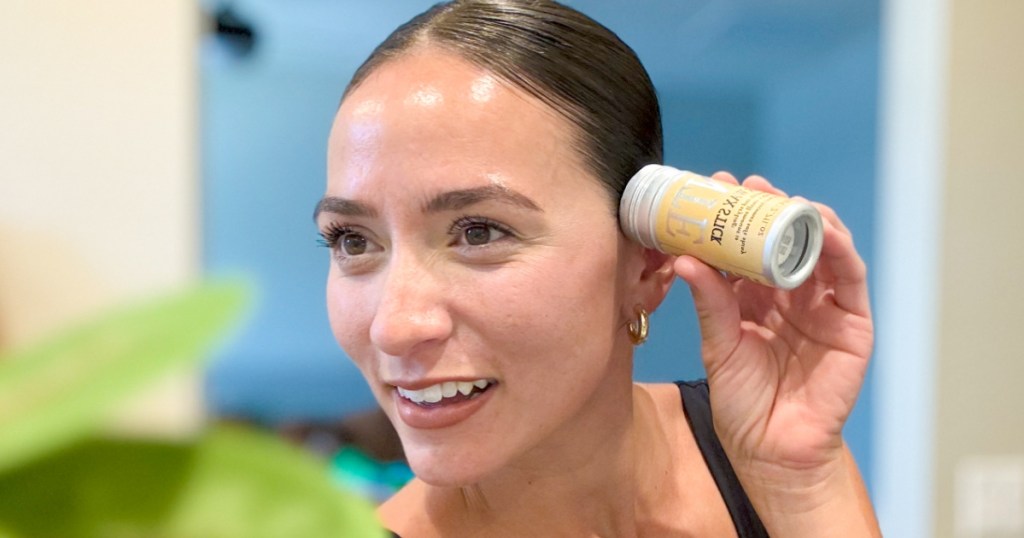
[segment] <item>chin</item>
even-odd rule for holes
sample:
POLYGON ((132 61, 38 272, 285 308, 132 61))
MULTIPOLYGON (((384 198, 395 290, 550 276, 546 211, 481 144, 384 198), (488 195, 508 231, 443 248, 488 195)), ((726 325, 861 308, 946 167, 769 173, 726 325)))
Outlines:
POLYGON ((403 442, 407 460, 415 476, 429 485, 441 487, 461 487, 477 483, 500 468, 500 463, 488 457, 483 449, 473 449, 469 455, 464 449, 453 447, 426 446, 403 442))

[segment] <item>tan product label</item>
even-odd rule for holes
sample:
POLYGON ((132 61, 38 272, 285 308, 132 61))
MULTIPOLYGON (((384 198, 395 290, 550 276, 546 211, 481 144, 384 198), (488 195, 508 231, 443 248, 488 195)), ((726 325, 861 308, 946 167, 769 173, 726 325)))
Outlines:
POLYGON ((744 188, 684 171, 678 180, 670 184, 659 203, 655 225, 655 233, 662 250, 674 255, 685 254, 691 255, 719 269, 765 284, 772 283, 765 277, 764 256, 765 242, 774 220, 790 201, 786 198, 744 188))

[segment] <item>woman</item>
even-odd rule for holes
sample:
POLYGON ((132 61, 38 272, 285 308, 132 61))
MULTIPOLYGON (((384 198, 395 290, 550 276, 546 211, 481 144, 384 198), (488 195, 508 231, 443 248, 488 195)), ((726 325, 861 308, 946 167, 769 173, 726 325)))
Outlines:
MULTIPOLYGON (((728 279, 691 257, 673 258, 628 241, 617 228, 617 204, 626 181, 644 165, 662 161, 659 108, 649 78, 632 51, 608 30, 571 9, 549 1, 481 0, 438 5, 395 31, 359 69, 346 91, 329 140, 327 192, 317 209, 316 223, 333 254, 326 298, 334 335, 359 368, 397 430, 416 479, 379 509, 384 524, 401 536, 754 536, 875 536, 879 531, 858 472, 840 434, 863 380, 873 340, 864 269, 849 233, 831 210, 819 205, 827 224, 822 260, 809 282, 788 293, 728 279), (646 314, 657 308, 677 275, 689 283, 699 315, 708 384, 633 384, 632 349, 643 337, 646 314)), ((778 193, 766 180, 752 176, 746 186, 778 193)))

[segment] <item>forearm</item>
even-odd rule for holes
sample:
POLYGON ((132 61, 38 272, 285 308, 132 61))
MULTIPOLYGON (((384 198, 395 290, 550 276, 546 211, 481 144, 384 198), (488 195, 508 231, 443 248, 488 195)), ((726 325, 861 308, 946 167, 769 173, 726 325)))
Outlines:
POLYGON ((881 534, 869 496, 853 457, 844 445, 841 460, 832 471, 822 473, 818 480, 806 485, 784 484, 774 478, 747 476, 740 477, 754 506, 770 535, 789 538, 810 537, 879 537, 881 534))

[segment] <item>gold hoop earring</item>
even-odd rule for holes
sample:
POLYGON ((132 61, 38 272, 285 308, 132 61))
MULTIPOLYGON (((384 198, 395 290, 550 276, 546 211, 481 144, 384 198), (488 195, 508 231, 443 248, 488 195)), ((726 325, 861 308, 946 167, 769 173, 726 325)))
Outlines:
POLYGON ((637 318, 635 321, 631 321, 628 325, 628 332, 631 340, 634 345, 641 345, 647 340, 649 333, 649 314, 642 306, 638 305, 635 310, 637 318))

